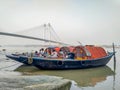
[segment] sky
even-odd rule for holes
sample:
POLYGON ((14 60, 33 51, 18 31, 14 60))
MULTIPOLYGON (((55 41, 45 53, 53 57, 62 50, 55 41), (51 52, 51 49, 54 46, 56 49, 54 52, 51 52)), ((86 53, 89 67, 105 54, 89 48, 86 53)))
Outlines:
POLYGON ((113 42, 116 44, 120 44, 120 17, 120 0, 0 0, 0 31, 6 32, 10 32, 12 33, 21 31, 27 29, 39 26, 46 23, 50 23, 56 32, 63 42, 71 44, 77 44, 78 41, 84 44, 112 44, 113 42))

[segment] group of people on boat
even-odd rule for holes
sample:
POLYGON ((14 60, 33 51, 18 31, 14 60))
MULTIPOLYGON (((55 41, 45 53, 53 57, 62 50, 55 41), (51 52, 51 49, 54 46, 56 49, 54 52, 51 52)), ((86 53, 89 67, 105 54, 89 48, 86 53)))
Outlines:
POLYGON ((42 48, 38 51, 40 52, 36 51, 35 52, 33 56, 43 57, 50 58, 58 58, 58 53, 61 54, 61 55, 65 54, 61 51, 63 50, 61 50, 58 52, 53 48, 45 48, 47 49, 42 48))
POLYGON ((82 57, 80 58, 84 59, 82 58, 86 56, 86 52, 80 47, 78 48, 71 46, 73 47, 50 47, 43 49, 45 48, 42 48, 38 51, 34 51, 36 52, 32 55, 34 56, 46 58, 60 58, 58 59, 63 58, 74 59, 75 57, 79 58, 77 57, 82 57))
POLYGON ((79 60, 88 59, 88 58, 90 59, 97 58, 101 57, 106 56, 106 53, 104 49, 100 47, 92 46, 88 45, 90 46, 77 46, 63 47, 48 47, 44 49, 45 48, 42 48, 38 51, 36 51, 33 53, 32 54, 33 57, 39 57, 46 58, 50 58, 65 59, 63 58, 71 59, 75 59, 79 60))

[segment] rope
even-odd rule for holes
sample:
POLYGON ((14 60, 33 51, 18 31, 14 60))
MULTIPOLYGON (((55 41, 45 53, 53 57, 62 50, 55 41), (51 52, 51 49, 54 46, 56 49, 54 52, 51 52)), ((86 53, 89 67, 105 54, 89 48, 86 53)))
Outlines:
MULTIPOLYGON (((55 40, 56 38, 59 39, 61 42, 61 39, 55 31, 51 25, 49 25, 49 26, 53 32, 56 36, 55 40)), ((53 36, 54 36, 54 35, 53 34, 53 36)))
MULTIPOLYGON (((17 63, 9 66, 8 66, 0 68, 0 70, 3 69, 14 66, 20 64, 21 63, 17 63)), ((25 59, 23 62, 20 62, 22 63, 26 61, 25 59)))

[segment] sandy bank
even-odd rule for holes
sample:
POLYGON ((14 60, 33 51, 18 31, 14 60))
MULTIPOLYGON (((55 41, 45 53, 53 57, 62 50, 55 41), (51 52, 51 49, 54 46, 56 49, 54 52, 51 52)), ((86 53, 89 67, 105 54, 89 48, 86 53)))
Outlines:
POLYGON ((48 76, 19 76, 11 75, 8 77, 9 76, 4 76, 0 77, 0 90, 70 90, 71 82, 69 80, 61 78, 62 77, 48 76))

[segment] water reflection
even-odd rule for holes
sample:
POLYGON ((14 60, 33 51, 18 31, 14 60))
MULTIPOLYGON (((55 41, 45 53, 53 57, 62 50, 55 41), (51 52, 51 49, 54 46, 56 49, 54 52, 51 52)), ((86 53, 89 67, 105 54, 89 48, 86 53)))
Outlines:
POLYGON ((22 66, 20 67, 16 70, 24 73, 22 74, 33 75, 44 75, 59 76, 67 79, 74 80, 77 84, 77 85, 81 87, 94 86, 99 82, 105 81, 108 76, 114 75, 114 71, 110 70, 112 69, 107 66, 96 68, 85 69, 71 70, 40 70, 34 67, 28 66, 22 66))

